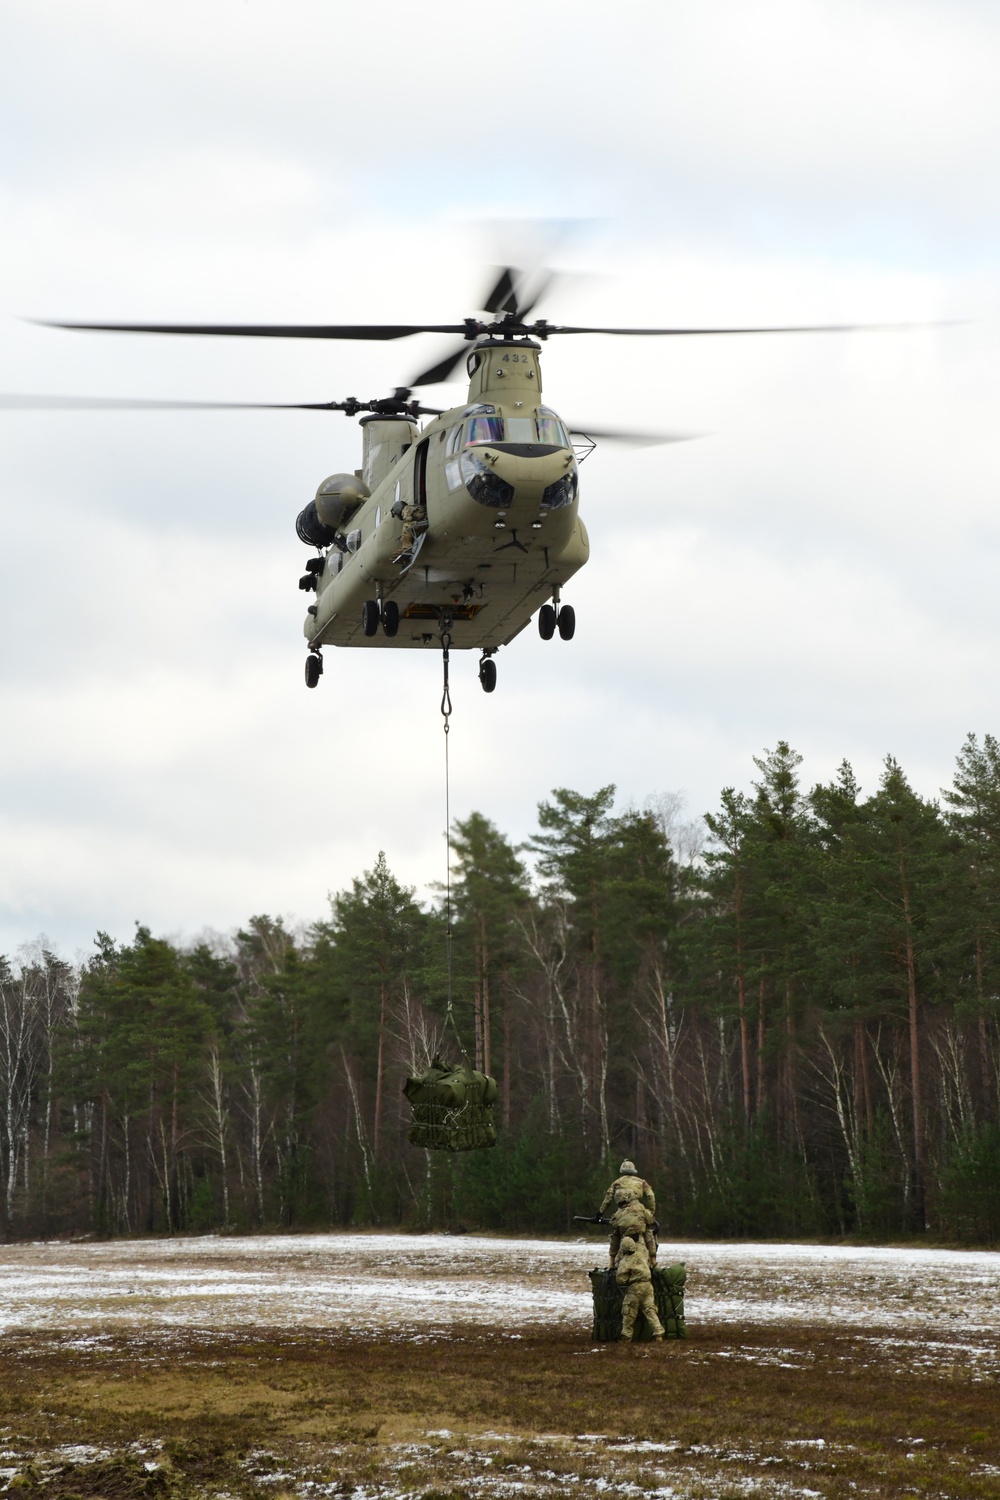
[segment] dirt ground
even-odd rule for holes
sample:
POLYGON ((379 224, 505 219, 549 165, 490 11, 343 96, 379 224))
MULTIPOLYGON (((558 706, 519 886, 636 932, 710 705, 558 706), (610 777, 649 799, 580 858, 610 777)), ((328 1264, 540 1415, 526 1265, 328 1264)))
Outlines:
MULTIPOLYGON (((259 1326, 248 1311, 245 1329, 151 1322, 9 1327, 0 1336, 0 1492, 25 1500, 257 1500, 351 1494, 359 1500, 450 1497, 655 1495, 678 1500, 726 1500, 756 1496, 926 1496, 994 1500, 1000 1493, 1000 1357, 993 1328, 889 1316, 859 1324, 755 1316, 748 1247, 740 1247, 745 1318, 689 1315, 689 1338, 662 1345, 593 1345, 580 1319, 553 1317, 549 1327, 503 1318, 413 1328, 404 1336, 379 1328, 259 1326)), ((5 1266, 17 1275, 24 1259, 0 1251, 0 1300, 5 1266)))

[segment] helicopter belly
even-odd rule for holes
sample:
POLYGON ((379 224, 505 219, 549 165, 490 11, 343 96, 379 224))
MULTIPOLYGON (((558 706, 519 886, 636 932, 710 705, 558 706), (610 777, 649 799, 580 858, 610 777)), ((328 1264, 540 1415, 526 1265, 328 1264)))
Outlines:
POLYGON ((432 526, 412 567, 404 571, 391 561, 399 545, 398 529, 385 522, 320 592, 315 615, 306 618, 304 633, 312 646, 331 645, 417 649, 438 643, 441 618, 450 615, 453 646, 457 649, 493 650, 511 640, 530 620, 535 611, 588 560, 589 542, 575 505, 538 520, 538 495, 521 493, 498 525, 496 515, 471 501, 443 509, 439 525, 432 526), (362 605, 371 597, 391 598, 398 606, 401 621, 396 636, 364 636, 361 624, 362 605))

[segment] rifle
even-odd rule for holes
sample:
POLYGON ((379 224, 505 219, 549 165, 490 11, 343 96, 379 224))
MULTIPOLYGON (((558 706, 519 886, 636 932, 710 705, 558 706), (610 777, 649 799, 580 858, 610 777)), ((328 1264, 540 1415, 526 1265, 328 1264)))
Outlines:
POLYGON ((609 1227, 613 1227, 608 1219, 606 1219, 599 1213, 592 1216, 586 1216, 576 1215, 572 1218, 574 1222, 581 1222, 609 1227))

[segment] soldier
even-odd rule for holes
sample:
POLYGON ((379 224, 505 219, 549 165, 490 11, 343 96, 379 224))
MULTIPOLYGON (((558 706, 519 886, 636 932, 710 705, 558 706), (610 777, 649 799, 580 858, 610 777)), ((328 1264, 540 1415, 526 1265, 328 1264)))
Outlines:
POLYGON ((400 551, 392 558, 393 564, 404 565, 411 561, 417 537, 427 530, 427 511, 425 506, 398 500, 392 507, 391 514, 403 522, 402 534, 400 551))
POLYGON ((636 1317, 641 1310, 653 1331, 654 1341, 664 1341, 664 1331, 657 1314, 651 1280, 650 1264, 643 1242, 623 1234, 615 1263, 616 1281, 626 1289, 623 1303, 621 1341, 632 1341, 636 1317))
POLYGON ((609 1247, 610 1264, 613 1264, 622 1240, 625 1235, 643 1242, 651 1266, 655 1266, 657 1246, 654 1228, 655 1220, 653 1212, 642 1205, 637 1199, 633 1199, 614 1211, 610 1221, 613 1228, 609 1247))
POLYGON ((609 1266, 614 1266, 624 1233, 642 1235, 651 1266, 655 1265, 656 1241, 651 1226, 655 1217, 656 1207, 655 1196, 648 1182, 638 1176, 634 1163, 627 1159, 621 1163, 619 1177, 612 1182, 603 1199, 597 1215, 602 1216, 614 1205, 614 1213, 611 1220, 613 1228, 609 1246, 609 1266), (618 1218, 622 1210, 626 1211, 620 1224, 618 1218), (648 1210, 648 1217, 643 1215, 642 1209, 648 1210))

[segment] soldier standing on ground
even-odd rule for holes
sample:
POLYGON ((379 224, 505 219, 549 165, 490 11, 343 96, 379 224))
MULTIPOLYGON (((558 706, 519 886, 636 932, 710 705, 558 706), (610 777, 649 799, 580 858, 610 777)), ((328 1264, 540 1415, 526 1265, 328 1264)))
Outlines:
POLYGON ((636 1318, 641 1310, 652 1330, 655 1341, 664 1341, 664 1330, 657 1314, 651 1280, 650 1262, 642 1241, 623 1234, 615 1265, 616 1281, 626 1289, 623 1303, 621 1341, 632 1341, 636 1318))
POLYGON ((613 1181, 604 1196, 598 1212, 599 1217, 613 1208, 611 1221, 613 1228, 609 1246, 609 1265, 613 1267, 624 1235, 637 1235, 643 1239, 650 1266, 655 1266, 656 1242, 652 1227, 656 1210, 655 1196, 651 1187, 643 1178, 639 1177, 634 1163, 627 1159, 621 1163, 619 1177, 613 1181))

